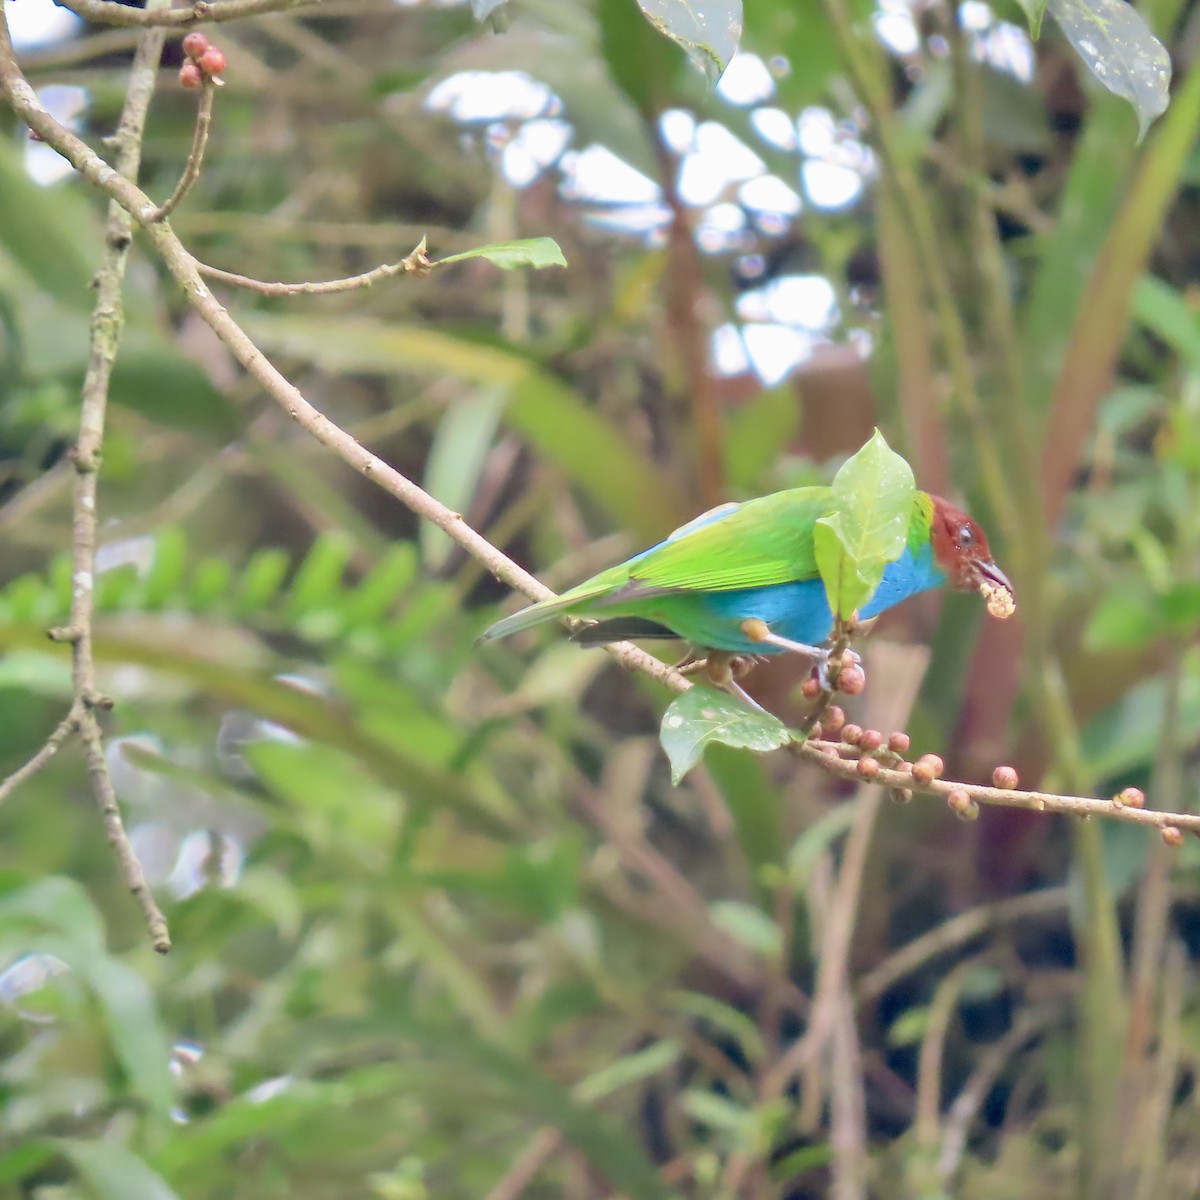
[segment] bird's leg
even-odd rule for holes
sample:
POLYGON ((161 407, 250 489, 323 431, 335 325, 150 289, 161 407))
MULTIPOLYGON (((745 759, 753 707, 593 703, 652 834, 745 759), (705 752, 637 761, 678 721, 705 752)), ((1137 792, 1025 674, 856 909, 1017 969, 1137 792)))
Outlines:
POLYGON ((768 711, 745 691, 737 681, 737 676, 743 675, 750 668, 744 663, 749 656, 739 655, 729 652, 710 650, 707 655, 706 670, 709 679, 715 686, 727 691, 749 706, 760 711, 768 711))
MULTIPOLYGON (((740 628, 743 634, 752 641, 766 645, 771 645, 799 655, 810 661, 817 669, 819 682, 824 689, 830 690, 829 666, 830 650, 791 640, 772 633, 767 623, 757 618, 749 618, 741 622, 740 628)), ((861 660, 854 651, 844 650, 841 665, 858 664, 861 660)))

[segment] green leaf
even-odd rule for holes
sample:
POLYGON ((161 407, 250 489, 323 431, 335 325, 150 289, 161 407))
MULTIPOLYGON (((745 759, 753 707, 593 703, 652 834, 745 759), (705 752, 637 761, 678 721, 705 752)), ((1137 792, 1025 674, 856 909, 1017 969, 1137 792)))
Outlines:
POLYGON ((97 1200, 178 1200, 177 1193, 140 1158, 114 1140, 88 1141, 73 1139, 56 1139, 53 1144, 70 1161, 97 1200))
POLYGON ((550 237, 540 237, 482 246, 438 260, 431 265, 439 267, 470 259, 484 258, 505 271, 526 267, 537 269, 553 266, 567 267, 567 263, 558 244, 550 237))
POLYGON ((919 1005, 908 1009, 899 1014, 889 1027, 887 1033, 887 1042, 894 1047, 902 1047, 917 1044, 924 1036, 929 1022, 929 1006, 919 1005))
POLYGON ((868 599, 878 585, 887 565, 899 558, 905 548, 913 511, 915 484, 912 471, 905 459, 893 452, 877 429, 871 439, 839 469, 832 486, 834 513, 817 521, 814 533, 815 555, 833 613, 843 619, 850 619, 857 608, 868 599))
POLYGON ((782 947, 782 938, 778 924, 767 914, 752 905, 737 901, 723 900, 710 904, 710 914, 714 924, 753 952, 769 959, 779 959, 782 947))
POLYGON ((682 47, 693 61, 703 69, 711 84, 715 84, 737 51, 742 29, 743 17, 741 0, 637 0, 646 19, 659 31, 682 47))
POLYGON ((1036 41, 1040 35, 1041 27, 1048 0, 1017 0, 1025 14, 1027 19, 1031 37, 1036 41))
POLYGON ((664 1070, 678 1061, 682 1051, 681 1043, 673 1039, 667 1039, 620 1058, 581 1081, 574 1089, 575 1098, 585 1104, 593 1104, 622 1088, 641 1081, 664 1070))
POLYGON ((660 741, 671 763, 673 783, 677 785, 691 768, 699 761, 706 747, 714 742, 761 752, 777 749, 792 740, 792 733, 782 721, 767 712, 753 709, 732 695, 703 685, 695 685, 672 702, 663 717, 660 734, 660 741))
POLYGON ((1080 57, 1104 87, 1129 102, 1137 114, 1140 141, 1151 124, 1168 107, 1171 64, 1169 55, 1136 8, 1125 0, 1049 0, 1047 8, 1080 57))
POLYGON ((807 884, 812 868, 818 859, 833 843, 836 839, 849 831, 855 817, 855 806, 845 802, 828 811, 806 828, 793 844, 787 856, 787 871, 789 880, 795 890, 802 893, 807 884))
POLYGON ((92 294, 88 285, 98 261, 97 248, 103 237, 100 225, 80 189, 68 183, 46 188, 35 183, 25 169, 22 143, 17 138, 0 138, 0 195, 4 196, 4 220, 0 222, 0 251, 6 251, 36 285, 65 307, 85 312, 91 308, 92 294))
POLYGON ((684 991, 672 991, 662 998, 671 1010, 706 1022, 736 1042, 749 1060, 759 1061, 766 1052, 761 1033, 755 1021, 738 1009, 714 997, 700 993, 684 991))
POLYGON ((1174 349, 1186 361, 1189 368, 1194 371, 1200 370, 1200 317, 1181 292, 1156 276, 1144 275, 1134 289, 1132 300, 1132 314, 1137 321, 1174 349))

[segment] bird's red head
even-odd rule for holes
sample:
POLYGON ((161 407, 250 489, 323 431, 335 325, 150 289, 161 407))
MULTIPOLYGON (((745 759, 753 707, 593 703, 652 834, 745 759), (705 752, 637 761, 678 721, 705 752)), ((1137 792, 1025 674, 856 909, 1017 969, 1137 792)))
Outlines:
POLYGON ((933 511, 931 522, 931 539, 935 560, 954 588, 965 591, 978 590, 984 583, 1001 587, 1012 597, 1013 588, 1004 572, 994 563, 986 536, 978 524, 967 514, 938 496, 931 496, 933 511))

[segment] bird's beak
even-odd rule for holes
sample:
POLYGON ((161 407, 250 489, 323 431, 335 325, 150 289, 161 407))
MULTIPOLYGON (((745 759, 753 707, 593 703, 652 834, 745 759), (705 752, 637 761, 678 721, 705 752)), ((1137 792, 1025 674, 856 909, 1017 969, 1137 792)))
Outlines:
POLYGON ((1011 597, 1016 595, 1012 584, 1004 572, 991 560, 985 561, 976 561, 975 566, 981 581, 985 580, 1001 587, 1007 591, 1011 597))

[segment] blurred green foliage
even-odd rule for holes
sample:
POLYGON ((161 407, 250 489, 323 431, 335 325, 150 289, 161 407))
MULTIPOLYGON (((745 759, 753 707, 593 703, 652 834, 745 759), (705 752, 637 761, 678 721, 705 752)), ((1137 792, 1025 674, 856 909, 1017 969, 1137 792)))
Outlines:
MULTIPOLYGON (((990 812, 970 826, 928 802, 876 810, 788 760, 716 747, 676 790, 656 736, 668 697, 552 635, 476 650, 472 641, 511 601, 477 565, 328 456, 248 383, 149 259, 135 249, 104 464, 97 637, 113 776, 176 946, 157 961, 121 887, 74 747, 4 804, 0 824, 0 1188, 12 1196, 195 1200, 557 1196, 1192 1197, 1200 1188, 1200 1014, 1187 987, 1198 945, 1195 843, 1172 856, 1141 832, 990 812), (805 1031, 829 961, 845 965, 827 1043, 781 1090, 771 1074, 805 1031)), ((1026 783, 1106 792, 1135 783, 1163 809, 1191 803, 1200 735, 1200 440, 1195 39, 1197 13, 1173 0, 1139 6, 1177 58, 1173 105, 1140 146, 1129 107, 1099 90, 1048 22, 1030 82, 1013 73, 1025 43, 978 4, 965 32, 943 6, 854 3, 751 2, 742 45, 765 65, 758 99, 727 99, 624 0, 575 5, 513 0, 504 34, 474 25, 467 5, 332 5, 218 27, 229 62, 205 172, 172 224, 201 259, 265 279, 326 279, 395 261, 426 235, 434 258, 522 238, 554 237, 570 269, 503 273, 481 259, 350 295, 273 300, 232 292, 223 302, 316 405, 554 585, 566 585, 660 537, 715 492, 736 498, 831 476, 877 423, 927 486, 967 499, 1017 580, 1026 638, 981 623, 977 597, 909 607, 872 636, 861 722, 897 723, 965 776, 1011 760, 1026 783), (699 200, 680 180, 702 139, 729 162, 734 135, 798 196, 797 212, 751 204, 735 178, 699 200), (811 349, 769 386, 735 353, 698 393, 689 370, 718 326, 726 347, 773 337, 811 349), (470 71, 539 78, 554 95, 506 116, 497 78, 483 77, 485 106, 453 112, 435 88, 470 71), (650 200, 589 199, 577 156, 598 143, 647 175, 650 200), (530 169, 513 148, 532 123, 565 122, 567 149, 530 169), (845 204, 822 204, 816 168, 850 171, 861 185, 845 204), (888 707, 918 682, 895 642, 932 645, 912 711, 888 707), (821 315, 781 311, 780 285, 833 296, 821 315), (718 478, 702 476, 706 410, 719 415, 718 478), (660 139, 662 113, 692 115, 673 152, 660 139)), ((69 603, 69 462, 103 211, 79 183, 33 184, 20 130, 0 141, 0 649, 0 772, 17 767, 57 723, 70 696, 66 656, 44 638, 69 603)), ((32 80, 86 89, 82 131, 95 145, 112 128, 134 39, 121 33, 24 54, 32 80)), ((148 125, 143 181, 153 196, 170 194, 189 143, 195 98, 174 86, 175 42, 148 125)), ((798 679, 787 662, 755 673, 757 694, 786 717, 798 679)))

